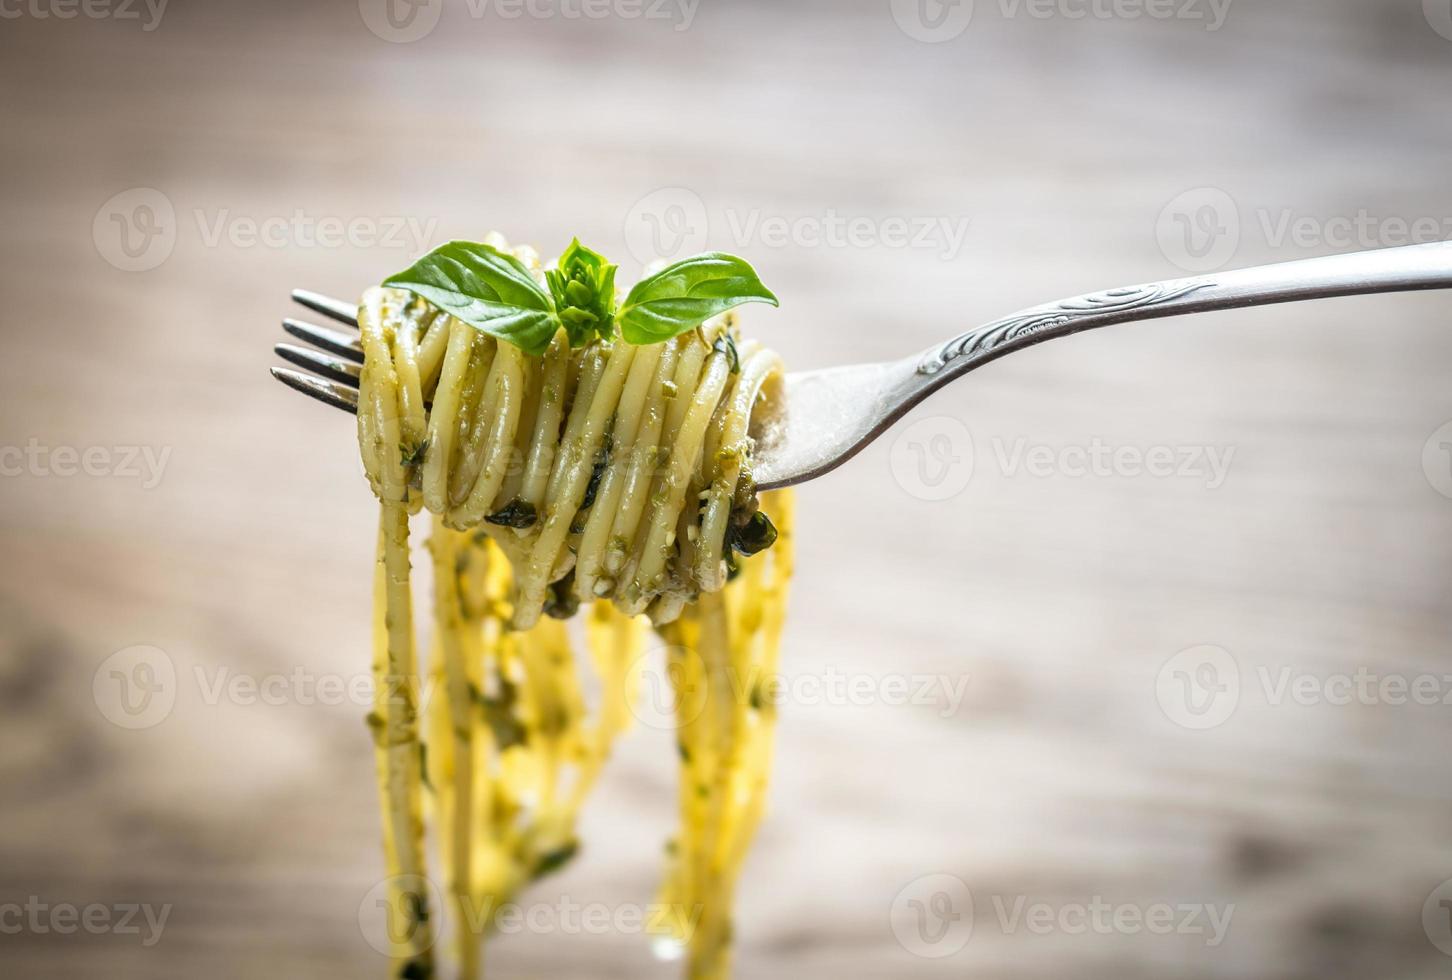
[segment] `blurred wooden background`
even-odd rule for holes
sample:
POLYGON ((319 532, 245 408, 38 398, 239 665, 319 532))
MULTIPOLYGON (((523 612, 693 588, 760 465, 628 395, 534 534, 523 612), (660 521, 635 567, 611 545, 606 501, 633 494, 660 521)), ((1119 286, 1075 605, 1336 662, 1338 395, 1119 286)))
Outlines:
MULTIPOLYGON (((625 258, 653 219, 749 256, 784 302, 747 322, 799 366, 903 355, 980 321, 1057 296, 1182 273, 1156 239, 1166 207, 1192 188, 1220 188, 1243 219, 1236 265, 1295 258, 1336 247, 1273 240, 1281 216, 1452 219, 1451 47, 1419 0, 1234 0, 1220 31, 1186 19, 1036 17, 984 0, 961 36, 926 44, 898 26, 910 3, 702 1, 689 20, 476 15, 450 0, 435 31, 407 44, 371 32, 372 1, 173 3, 158 21, 36 16, 58 6, 43 0, 0 19, 0 447, 146 448, 167 458, 156 485, 116 464, 97 476, 29 462, 0 483, 0 903, 171 904, 159 942, 134 935, 0 931, 2 972, 21 977, 370 977, 386 967, 361 934, 358 908, 381 873, 370 755, 360 706, 208 698, 216 680, 364 673, 373 510, 346 420, 285 391, 265 374, 294 285, 352 296, 432 243, 496 229, 555 251, 573 234, 625 258), (736 225, 827 216, 969 221, 962 249, 780 243, 736 225), (175 671, 172 711, 135 731, 114 725, 106 658, 138 644, 158 648, 175 671), (111 213, 141 217, 133 187, 161 193, 175 246, 154 268, 129 272, 111 213), (354 222, 355 241, 331 248, 299 237, 293 220, 354 222), (431 236, 362 242, 359 222, 414 218, 431 236), (248 244, 247 221, 288 223, 276 244, 248 244)), ((1452 415, 1450 297, 1428 293, 1162 322, 1061 341, 986 369, 913 414, 917 423, 800 494, 799 570, 783 670, 800 695, 784 705, 772 809, 739 894, 740 977, 1434 977, 1452 968, 1422 925, 1423 900, 1452 874, 1452 709, 1436 705, 1272 703, 1261 674, 1414 676, 1452 672, 1452 506, 1423 468, 1424 444, 1452 415), (1234 448, 1227 478, 1036 475, 1005 464, 1014 447, 1086 447, 1234 448), (1234 905, 1223 943, 1192 933, 1034 931, 999 920, 1018 900, 1059 909, 1099 898, 1113 906, 1234 905), (1204 644, 1225 649, 1241 671, 1239 707, 1218 728, 1190 730, 1162 706, 1169 657, 1204 644), (913 939, 913 882, 931 873, 959 877, 975 900, 972 939, 926 947, 913 939), (912 461, 974 466, 951 499, 931 500, 912 461), (890 705, 883 680, 936 684, 937 704, 890 705), (870 677, 867 704, 811 695, 814 683, 870 677)), ((530 901, 649 902, 674 807, 671 736, 645 724, 627 739, 588 813, 583 856, 530 901)), ((495 976, 673 977, 639 936, 552 932, 493 943, 495 976)))

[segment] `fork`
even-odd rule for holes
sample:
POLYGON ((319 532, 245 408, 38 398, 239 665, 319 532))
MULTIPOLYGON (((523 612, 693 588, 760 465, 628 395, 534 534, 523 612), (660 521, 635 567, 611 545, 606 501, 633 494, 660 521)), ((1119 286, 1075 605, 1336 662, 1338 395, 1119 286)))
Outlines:
MULTIPOLYGON (((779 421, 759 434, 753 467, 758 489, 767 490, 799 484, 830 472, 851 459, 921 401, 950 382, 998 358, 1045 341, 1104 326, 1195 313, 1332 297, 1452 287, 1452 241, 1335 255, 1100 291, 1029 308, 973 329, 908 359, 789 373, 785 379, 785 409, 779 421)), ((286 385, 335 407, 356 413, 363 351, 357 334, 286 318, 283 329, 314 349, 283 342, 275 347, 277 355, 308 372, 274 367, 271 374, 286 385)), ((357 329, 356 306, 305 290, 295 290, 291 296, 300 305, 357 329)))

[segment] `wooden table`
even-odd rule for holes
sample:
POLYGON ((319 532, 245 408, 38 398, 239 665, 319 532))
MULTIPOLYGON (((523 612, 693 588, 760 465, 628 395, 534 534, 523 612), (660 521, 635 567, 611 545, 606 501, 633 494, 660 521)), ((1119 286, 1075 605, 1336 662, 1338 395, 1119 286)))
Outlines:
MULTIPOLYGON (((1196 187, 1220 189, 1242 222, 1229 262, 1261 263, 1348 247, 1326 236, 1365 210, 1373 244, 1395 244, 1388 218, 1429 219, 1450 238, 1452 44, 1430 28, 1416 0, 1236 1, 1222 29, 1148 17, 1040 18, 982 1, 962 35, 938 44, 916 41, 895 24, 888 2, 707 3, 690 20, 502 16, 449 3, 440 25, 412 43, 372 33, 355 3, 179 3, 150 32, 143 21, 22 15, 0 21, 0 903, 171 906, 162 934, 0 933, 9 976, 383 976, 385 962, 360 938, 359 903, 380 877, 378 830, 362 706, 315 703, 306 686, 366 672, 372 505, 346 419, 305 402, 266 377, 289 288, 303 285, 348 296, 407 263, 420 247, 493 229, 558 250, 576 233, 637 273, 648 218, 750 258, 783 299, 747 324, 801 367, 886 358, 1035 301, 1111 285, 1174 276, 1190 260, 1172 204, 1196 187), (96 692, 116 651, 147 645, 175 669, 175 706, 160 724, 127 730, 96 692), (157 190, 173 213, 132 228, 133 257, 109 215, 138 216, 134 187, 157 190), (898 226, 936 227, 925 248, 894 241, 898 226), (833 221, 858 222, 856 241, 817 242, 833 221)), ((739 976, 750 977, 1434 977, 1449 963, 1423 932, 1428 893, 1452 875, 1452 708, 1395 703, 1386 690, 1334 705, 1336 678, 1424 676, 1438 699, 1452 690, 1452 505, 1436 488, 1444 450, 1424 444, 1452 417, 1452 324, 1446 295, 1365 298, 1105 331, 1063 341, 988 368, 920 409, 856 464, 800 491, 799 573, 783 670, 792 696, 783 708, 773 805, 739 894, 739 976), (1217 728, 1188 729, 1171 693, 1211 645, 1232 657, 1242 685, 1237 708, 1217 728), (957 876, 972 893, 975 929, 954 955, 925 958, 908 903, 957 876), (1221 942, 1189 929, 1074 928, 1075 909, 1097 901, 1128 916, 1164 905, 1234 912, 1221 942), (1137 476, 1132 460, 1172 453, 1176 471, 1137 476), (1220 482, 1189 455, 1234 452, 1220 482), (1107 474, 1079 473, 1079 454, 1111 453, 1107 474)), ((528 902, 649 902, 673 815, 670 733, 642 725, 623 745, 586 816, 585 853, 528 902)), ((673 977, 644 939, 614 932, 503 936, 489 948, 495 977, 673 977)))

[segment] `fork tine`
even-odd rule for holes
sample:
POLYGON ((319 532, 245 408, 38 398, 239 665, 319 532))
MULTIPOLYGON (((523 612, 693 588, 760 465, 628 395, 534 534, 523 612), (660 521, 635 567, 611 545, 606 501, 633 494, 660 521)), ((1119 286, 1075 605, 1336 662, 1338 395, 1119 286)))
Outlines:
POLYGON ((284 318, 283 327, 286 332, 316 347, 339 355, 351 361, 361 363, 364 357, 358 336, 290 318, 284 318))
POLYGON ((293 300, 303 306, 336 320, 352 326, 358 327, 356 304, 347 303, 310 290, 296 289, 291 292, 293 300))
POLYGON ((287 343, 279 343, 274 346, 275 352, 286 361, 307 369, 350 388, 358 388, 362 368, 359 364, 341 359, 310 349, 287 343))
POLYGON ((331 406, 353 414, 357 413, 358 391, 315 376, 286 368, 272 367, 269 372, 278 380, 293 389, 331 406))

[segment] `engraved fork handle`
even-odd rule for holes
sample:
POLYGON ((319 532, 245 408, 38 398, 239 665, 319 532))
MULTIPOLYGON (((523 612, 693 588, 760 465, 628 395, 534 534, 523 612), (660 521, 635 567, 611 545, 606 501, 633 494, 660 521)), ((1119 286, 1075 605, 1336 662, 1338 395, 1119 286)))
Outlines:
POLYGON ((1452 287, 1452 241, 1335 255, 1097 292, 1034 307, 972 330, 920 355, 911 397, 913 403, 974 368, 1009 353, 1054 338, 1109 325, 1186 314, 1331 297, 1452 287))

